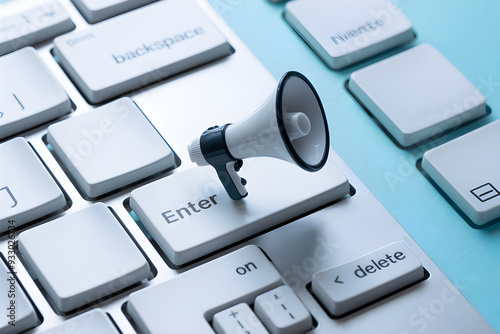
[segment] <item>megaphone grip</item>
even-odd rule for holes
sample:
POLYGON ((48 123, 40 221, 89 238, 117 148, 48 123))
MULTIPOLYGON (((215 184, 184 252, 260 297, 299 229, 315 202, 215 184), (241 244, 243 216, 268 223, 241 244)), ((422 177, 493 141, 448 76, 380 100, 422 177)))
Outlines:
POLYGON ((240 200, 249 195, 244 186, 246 184, 246 180, 242 179, 237 173, 235 169, 235 164, 242 160, 239 160, 235 162, 230 162, 224 165, 214 165, 215 170, 216 169, 219 179, 226 190, 230 198, 234 200, 240 200))
POLYGON ((203 133, 199 140, 194 140, 192 146, 198 145, 205 161, 216 169, 219 178, 231 199, 236 200, 240 200, 248 195, 243 182, 237 173, 243 163, 242 161, 233 157, 229 152, 225 138, 225 131, 230 124, 227 124, 221 127, 214 126, 203 133))

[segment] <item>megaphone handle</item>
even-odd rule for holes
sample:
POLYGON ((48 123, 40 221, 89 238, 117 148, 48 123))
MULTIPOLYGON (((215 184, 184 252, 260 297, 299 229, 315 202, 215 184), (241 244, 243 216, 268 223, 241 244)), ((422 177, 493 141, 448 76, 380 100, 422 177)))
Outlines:
POLYGON ((216 170, 219 178, 231 199, 236 200, 240 200, 248 195, 243 183, 245 181, 238 175, 235 166, 241 163, 237 161, 236 162, 232 161, 224 164, 213 165, 216 170))

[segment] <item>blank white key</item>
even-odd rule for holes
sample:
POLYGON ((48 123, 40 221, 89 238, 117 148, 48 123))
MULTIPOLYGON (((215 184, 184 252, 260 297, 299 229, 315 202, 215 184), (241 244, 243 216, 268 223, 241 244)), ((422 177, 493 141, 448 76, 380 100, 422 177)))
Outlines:
MULTIPOLYGON (((49 39, 74 29, 75 25, 71 20, 64 8, 60 5, 58 1, 33 1, 29 9, 18 11, 16 0, 11 3, 3 4, 0 16, 0 55, 49 39)), ((19 4, 20 5, 26 5, 27 1, 25 1, 19 4)))
POLYGON ((422 167, 425 171, 445 192, 472 221, 475 225, 480 226, 500 217, 500 176, 499 172, 500 159, 498 152, 498 145, 500 141, 500 121, 496 121, 431 150, 425 153, 422 162, 422 167))
POLYGON ((352 73, 349 82, 349 88, 354 94, 401 145, 406 147, 410 146, 486 114, 486 99, 481 93, 459 70, 438 51, 433 47, 427 44, 423 44, 409 50, 352 73))
POLYGON ((423 279, 424 271, 420 260, 405 246, 400 242, 395 242, 382 248, 339 266, 317 273, 313 276, 311 288, 313 292, 327 310, 334 316, 340 316, 410 284, 423 279))
POLYGON ((95 309, 65 321, 58 325, 49 329, 39 332, 41 334, 46 334, 81 333, 110 334, 118 334, 120 333, 108 316, 100 309, 95 309))
POLYGON ((307 172, 291 164, 275 159, 247 160, 241 173, 248 181, 247 187, 249 194, 245 199, 238 201, 231 200, 222 186, 213 167, 197 167, 167 177, 135 190, 131 194, 131 206, 143 224, 170 260, 177 265, 183 264, 300 215, 340 198, 349 192, 349 184, 347 178, 329 161, 322 170, 314 173, 307 172))
MULTIPOLYGON (((16 334, 36 326, 39 322, 37 314, 33 306, 27 297, 19 283, 7 268, 4 262, 0 258, 0 292, 0 308, 3 314, 0 318, 0 333, 5 334, 16 334)), ((17 257, 11 261, 19 263, 19 259, 17 257)), ((3 256, 15 256, 7 253, 3 256)))
POLYGON ((413 39, 414 35, 411 23, 401 11, 391 2, 387 0, 298 0, 287 3, 284 15, 286 20, 328 66, 333 69, 340 69, 371 56, 413 39))
POLYGON ((272 264, 256 246, 248 246, 232 253, 193 269, 163 283, 131 294, 127 306, 127 311, 142 333, 162 333, 189 334, 194 333, 201 334, 214 332, 208 322, 218 312, 227 308, 232 305, 244 302, 248 304, 252 303, 256 296, 282 284, 281 277, 272 264))
POLYGON ((64 91, 45 66, 33 48, 28 47, 0 58, 0 107, 0 139, 5 138, 63 115, 70 112, 72 108, 70 100, 64 91))
POLYGON ((9 226, 20 226, 37 219, 64 208, 67 204, 64 195, 59 187, 26 141, 21 138, 16 138, 0 144, 0 159, 1 163, 0 184, 0 233, 8 230, 9 226))
POLYGON ((133 101, 128 98, 122 98, 85 114, 62 121, 49 127, 47 140, 78 185, 88 197, 94 198, 110 192, 157 173, 175 167, 174 154, 167 144, 133 101))
POLYGON ((254 308, 256 313, 272 334, 287 334, 304 333, 312 329, 312 318, 310 314, 303 304, 290 287, 286 286, 281 286, 263 294, 257 297, 255 301, 254 308))
POLYGON ((142 254, 108 208, 101 202, 75 213, 68 215, 46 224, 38 226, 19 235, 19 251, 46 292, 57 309, 62 312, 67 312, 121 290, 141 281, 149 276, 150 270, 148 263, 142 254))
POLYGON ((216 314, 213 319, 213 325, 214 329, 217 334, 268 334, 268 332, 262 323, 251 309, 246 303, 240 303, 216 314))
POLYGON ((90 102, 97 103, 170 76, 231 54, 233 50, 225 38, 197 2, 190 0, 171 0, 158 2, 93 26, 87 30, 70 33, 55 39, 55 54, 59 57, 60 62, 90 102))
POLYGON ((146 4, 156 1, 157 0, 71 0, 74 4, 89 23, 96 23, 114 16, 139 7, 146 4))

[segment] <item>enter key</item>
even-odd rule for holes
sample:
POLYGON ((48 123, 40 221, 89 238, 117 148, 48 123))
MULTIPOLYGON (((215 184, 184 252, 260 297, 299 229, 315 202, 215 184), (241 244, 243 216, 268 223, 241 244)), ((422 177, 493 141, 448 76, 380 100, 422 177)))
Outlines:
POLYGON ((313 277, 311 287, 312 291, 332 316, 340 316, 420 280, 424 278, 425 272, 421 262, 402 242, 395 242, 349 262, 317 273, 313 277))

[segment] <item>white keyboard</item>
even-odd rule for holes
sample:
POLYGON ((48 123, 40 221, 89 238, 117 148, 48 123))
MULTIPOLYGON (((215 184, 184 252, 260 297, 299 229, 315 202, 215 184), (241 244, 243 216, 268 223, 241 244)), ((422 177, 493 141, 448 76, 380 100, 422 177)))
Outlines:
MULTIPOLYGON (((211 125, 237 122, 255 110, 276 87, 276 80, 205 0, 115 1, 73 0, 35 2, 12 0, 0 5, 0 158, 0 333, 6 333, 365 333, 491 333, 495 332, 357 177, 332 148, 326 166, 317 173, 306 172, 285 162, 270 159, 248 160, 240 174, 248 179, 249 197, 235 202, 227 196, 212 168, 194 166, 185 147, 211 125)), ((354 57, 340 46, 340 55, 317 51, 330 68, 341 68, 412 38, 411 23, 398 12, 390 32, 364 48, 357 45, 354 57)), ((367 94, 373 69, 367 68, 352 75, 350 87, 366 105, 386 97, 367 94)), ((307 39, 312 18, 302 12, 302 2, 287 7, 286 19, 307 39)), ((451 167, 438 159, 440 151, 428 153, 422 166, 438 183, 451 167)), ((498 217, 498 206, 481 215, 464 200, 460 202, 478 225, 498 217)), ((476 196, 485 201, 497 196, 498 190, 475 179, 476 196)), ((401 135, 403 145, 416 143, 438 126, 432 123, 413 139, 401 135)), ((459 181, 442 184, 458 197, 468 195, 459 181)), ((486 114, 484 100, 464 112, 474 118, 486 114)), ((385 27, 378 18, 351 35, 385 27)), ((381 107, 376 116, 382 118, 390 112, 381 107)), ((404 125, 394 122, 395 134, 404 125)), ((457 150, 451 146, 442 151, 457 150)))

